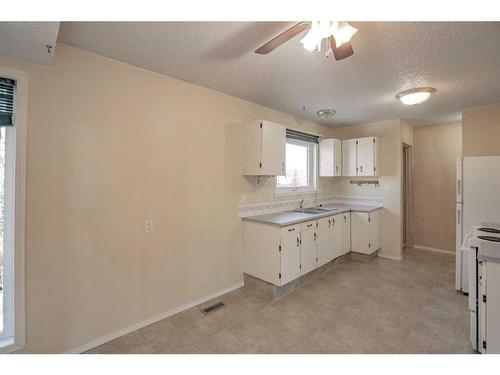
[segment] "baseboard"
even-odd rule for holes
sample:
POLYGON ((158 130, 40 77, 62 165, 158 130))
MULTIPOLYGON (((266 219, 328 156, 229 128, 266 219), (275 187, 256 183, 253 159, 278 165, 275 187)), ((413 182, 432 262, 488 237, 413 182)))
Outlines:
POLYGON ((122 329, 116 331, 73 349, 66 351, 65 354, 77 354, 82 353, 110 341, 139 329, 147 326, 164 319, 181 312, 193 307, 242 287, 244 286, 243 282, 237 284, 211 294, 181 306, 169 310, 159 314, 140 322, 135 323, 122 329))
POLYGON ((387 259, 401 261, 403 258, 399 256, 392 256, 384 254, 379 253, 378 256, 378 257, 387 259))
POLYGON ((411 248, 418 250, 424 250, 433 252, 446 254, 455 255, 455 252, 447 250, 435 248, 424 246, 419 245, 415 245, 411 248))

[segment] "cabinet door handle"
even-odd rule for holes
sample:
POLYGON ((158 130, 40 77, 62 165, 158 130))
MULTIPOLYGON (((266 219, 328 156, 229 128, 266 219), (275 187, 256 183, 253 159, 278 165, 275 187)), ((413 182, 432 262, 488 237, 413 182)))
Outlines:
POLYGON ((307 224, 307 227, 312 227, 313 224, 307 224))
POLYGON ((315 232, 314 233, 314 241, 316 241, 317 236, 315 232))
POLYGON ((338 166, 334 167, 336 168, 336 172, 338 172, 338 166))
POLYGON ((363 170, 363 167, 361 165, 360 167, 360 172, 364 171, 363 170))
POLYGON ((335 223, 335 219, 332 219, 333 225, 334 227, 335 223))
POLYGON ((297 247, 299 247, 300 243, 300 241, 298 237, 297 239, 297 247))
POLYGON ((292 228, 287 230, 290 232, 291 232, 295 230, 295 228, 292 228))
POLYGON ((282 162, 282 171, 285 171, 285 162, 282 162))
POLYGON ((329 224, 329 229, 331 226, 331 221, 329 218, 328 222, 329 224))
POLYGON ((346 216, 343 216, 343 220, 345 224, 346 222, 346 216))

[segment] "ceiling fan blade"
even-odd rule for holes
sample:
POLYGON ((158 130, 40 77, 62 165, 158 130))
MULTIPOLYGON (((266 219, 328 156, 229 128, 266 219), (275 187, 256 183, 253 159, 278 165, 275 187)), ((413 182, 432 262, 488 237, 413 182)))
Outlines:
POLYGON ((331 42, 331 46, 334 56, 337 61, 340 60, 344 59, 353 55, 353 51, 352 47, 351 42, 347 42, 343 44, 339 47, 336 47, 336 43, 334 37, 330 37, 331 42))
POLYGON ((310 22, 303 21, 298 23, 285 31, 268 42, 260 47, 254 51, 258 54, 267 54, 275 49, 284 43, 297 35, 301 33, 310 27, 310 22))

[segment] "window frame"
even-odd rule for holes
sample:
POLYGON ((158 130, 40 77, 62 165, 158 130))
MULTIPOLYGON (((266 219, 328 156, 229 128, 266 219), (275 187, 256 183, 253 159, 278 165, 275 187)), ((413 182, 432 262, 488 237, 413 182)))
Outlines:
MULTIPOLYGON (((286 138, 286 144, 290 144, 303 146, 307 146, 309 149, 308 151, 309 155, 308 166, 309 182, 308 186, 296 187, 278 187, 278 176, 275 177, 275 196, 292 195, 315 194, 317 193, 318 154, 318 144, 313 142, 309 142, 290 138, 286 138)), ((286 155, 285 157, 285 171, 286 169, 286 155)))
POLYGON ((25 347, 25 190, 26 156, 27 111, 28 99, 28 75, 24 72, 0 66, 0 76, 11 79, 16 81, 14 108, 14 126, 7 129, 6 134, 6 158, 10 161, 6 167, 5 174, 10 176, 6 184, 6 196, 8 191, 11 198, 5 205, 10 205, 10 214, 4 219, 10 223, 5 225, 5 236, 9 238, 11 245, 9 250, 4 249, 4 258, 8 256, 11 267, 8 277, 4 284, 11 289, 11 295, 9 295, 12 320, 10 324, 11 336, 2 338, 0 342, 0 353, 10 353, 25 347))

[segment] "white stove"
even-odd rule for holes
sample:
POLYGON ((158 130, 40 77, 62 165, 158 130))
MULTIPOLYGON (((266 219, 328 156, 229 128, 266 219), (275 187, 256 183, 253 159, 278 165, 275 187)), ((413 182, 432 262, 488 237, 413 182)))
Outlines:
POLYGON ((495 225, 474 226, 472 236, 469 240, 468 261, 468 273, 470 324, 471 341, 474 349, 482 353, 500 353, 500 225, 495 225))

